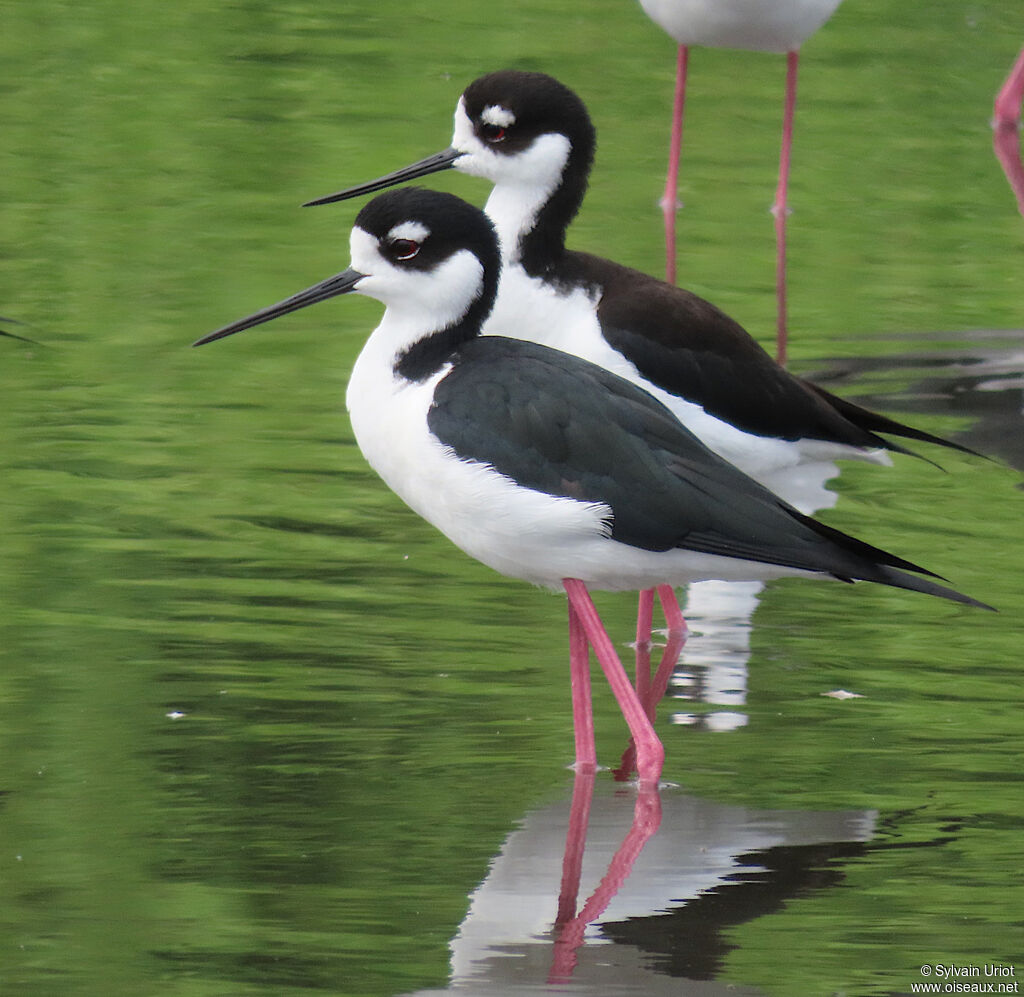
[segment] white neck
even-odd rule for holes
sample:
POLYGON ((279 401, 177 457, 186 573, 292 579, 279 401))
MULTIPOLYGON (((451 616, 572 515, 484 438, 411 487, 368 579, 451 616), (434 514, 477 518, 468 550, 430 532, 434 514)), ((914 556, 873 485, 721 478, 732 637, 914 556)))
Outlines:
POLYGON ((518 186, 499 184, 494 187, 485 205, 485 212, 491 220, 498 236, 503 265, 520 262, 520 241, 535 225, 539 213, 550 196, 551 191, 538 188, 528 189, 518 186))

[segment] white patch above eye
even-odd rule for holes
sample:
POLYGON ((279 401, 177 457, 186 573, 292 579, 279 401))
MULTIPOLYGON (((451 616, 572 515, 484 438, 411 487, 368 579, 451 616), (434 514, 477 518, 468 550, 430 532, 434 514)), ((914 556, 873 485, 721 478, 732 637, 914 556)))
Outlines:
POLYGON ((503 106, 497 105, 492 105, 485 108, 481 115, 481 120, 488 124, 506 128, 514 124, 516 120, 514 113, 503 106))
POLYGON ((423 242, 430 234, 429 228, 419 221, 409 220, 401 223, 393 227, 387 234, 387 241, 402 240, 408 240, 416 242, 423 242))

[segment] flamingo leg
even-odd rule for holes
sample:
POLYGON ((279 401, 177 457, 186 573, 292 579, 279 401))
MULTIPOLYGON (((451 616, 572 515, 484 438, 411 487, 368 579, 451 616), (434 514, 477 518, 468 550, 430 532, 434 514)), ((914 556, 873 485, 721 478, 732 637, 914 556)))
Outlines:
POLYGON ((787 356, 788 321, 787 308, 787 243, 788 189, 798 70, 798 52, 794 50, 787 53, 786 89, 778 183, 774 202, 771 210, 775 220, 777 256, 776 261, 777 337, 776 351, 778 363, 785 364, 787 356))
POLYGON ((681 204, 678 198, 678 182, 682 140, 688 58, 688 46, 679 45, 677 55, 677 68, 673 107, 673 114, 668 167, 665 191, 661 203, 664 218, 666 257, 666 281, 671 284, 676 283, 676 217, 681 204))
POLYGON ((1010 73, 995 99, 993 125, 994 133, 993 140, 994 150, 1015 196, 1020 212, 1024 216, 1024 165, 1021 158, 1020 137, 1022 104, 1024 100, 1024 49, 1022 49, 1010 73))
POLYGON ((616 698, 637 747, 637 770, 642 785, 656 785, 660 776, 664 759, 664 749, 654 730, 642 704, 622 665, 584 583, 577 579, 566 578, 562 581, 570 602, 570 611, 574 610, 589 643, 593 649, 616 698))

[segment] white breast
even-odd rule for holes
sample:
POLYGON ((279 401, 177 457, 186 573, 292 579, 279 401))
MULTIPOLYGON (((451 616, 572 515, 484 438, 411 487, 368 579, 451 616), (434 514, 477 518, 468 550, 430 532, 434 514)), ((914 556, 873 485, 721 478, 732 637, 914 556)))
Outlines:
POLYGON ((447 367, 423 383, 412 383, 394 375, 392 353, 381 345, 396 337, 387 330, 387 315, 358 358, 348 385, 346 401, 357 443, 370 465, 402 500, 467 553, 501 573, 543 585, 558 586, 562 577, 572 576, 569 565, 579 566, 578 549, 605 535, 608 508, 522 489, 486 465, 457 459, 427 428, 427 415, 437 383, 448 373, 447 367))

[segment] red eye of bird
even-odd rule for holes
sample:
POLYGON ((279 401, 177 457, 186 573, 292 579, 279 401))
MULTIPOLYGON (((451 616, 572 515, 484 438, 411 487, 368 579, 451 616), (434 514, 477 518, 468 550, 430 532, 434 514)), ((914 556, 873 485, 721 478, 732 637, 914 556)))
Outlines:
POLYGON ((502 141, 506 135, 506 127, 491 123, 482 123, 480 130, 482 136, 488 143, 497 143, 502 141))
POLYGON ((390 244, 391 255, 395 260, 402 261, 411 259, 417 255, 420 249, 420 244, 414 240, 406 239, 396 239, 390 244))

